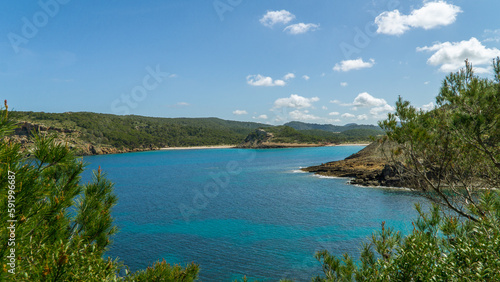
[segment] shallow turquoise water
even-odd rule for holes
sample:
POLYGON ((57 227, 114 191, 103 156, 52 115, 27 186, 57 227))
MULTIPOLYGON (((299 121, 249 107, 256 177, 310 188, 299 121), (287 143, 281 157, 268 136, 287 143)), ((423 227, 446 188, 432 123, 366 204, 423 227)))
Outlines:
POLYGON ((309 280, 312 276, 321 274, 321 265, 312 257, 317 250, 327 249, 338 255, 347 252, 358 256, 360 245, 374 230, 378 230, 382 221, 395 228, 408 231, 416 214, 413 207, 415 202, 423 200, 410 192, 392 189, 367 188, 346 185, 346 179, 321 178, 311 174, 296 172, 299 168, 344 158, 362 148, 357 146, 255 150, 245 149, 220 149, 161 151, 85 157, 89 165, 84 177, 84 182, 90 180, 90 169, 96 169, 99 165, 115 184, 115 191, 119 198, 113 214, 120 231, 114 238, 114 243, 108 254, 113 257, 119 257, 134 271, 152 264, 156 260, 164 258, 167 262, 185 264, 193 261, 201 265, 200 277, 202 281, 228 281, 244 276, 272 281, 284 278, 292 278, 298 281, 309 280))

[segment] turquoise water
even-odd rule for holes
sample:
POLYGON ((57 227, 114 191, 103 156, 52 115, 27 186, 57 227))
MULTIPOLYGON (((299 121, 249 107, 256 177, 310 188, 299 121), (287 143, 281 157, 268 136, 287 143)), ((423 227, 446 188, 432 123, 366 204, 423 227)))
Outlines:
POLYGON ((375 230, 379 230, 382 221, 398 229, 409 231, 416 214, 413 207, 415 202, 423 200, 410 192, 393 189, 368 188, 346 185, 346 179, 321 178, 311 174, 297 172, 299 168, 345 158, 363 148, 358 146, 334 147, 252 150, 246 149, 173 150, 85 157, 89 165, 83 180, 88 181, 90 177, 90 169, 96 169, 99 165, 115 184, 115 191, 119 198, 113 214, 120 229, 108 254, 113 257, 119 257, 133 271, 143 268, 162 258, 171 263, 197 262, 201 268, 200 277, 202 281, 227 281, 248 277, 271 281, 287 278, 303 281, 321 273, 321 265, 312 257, 316 251, 326 249, 337 255, 346 252, 358 256, 360 245, 375 230))

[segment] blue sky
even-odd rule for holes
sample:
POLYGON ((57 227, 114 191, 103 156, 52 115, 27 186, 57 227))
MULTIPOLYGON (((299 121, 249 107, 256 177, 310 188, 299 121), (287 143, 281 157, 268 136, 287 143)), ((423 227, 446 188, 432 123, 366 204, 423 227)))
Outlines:
POLYGON ((413 103, 416 107, 431 108, 445 75, 463 66, 464 59, 468 57, 482 76, 491 77, 491 59, 500 55, 500 1, 493 0, 401 1, 394 0, 314 1, 186 0, 152 1, 112 0, 106 1, 42 0, 38 1, 1 1, 0 9, 0 82, 3 99, 7 99, 10 107, 15 110, 52 112, 83 111, 163 117, 219 117, 225 119, 280 124, 294 120, 316 123, 346 124, 351 122, 373 124, 387 115, 399 95, 413 103))

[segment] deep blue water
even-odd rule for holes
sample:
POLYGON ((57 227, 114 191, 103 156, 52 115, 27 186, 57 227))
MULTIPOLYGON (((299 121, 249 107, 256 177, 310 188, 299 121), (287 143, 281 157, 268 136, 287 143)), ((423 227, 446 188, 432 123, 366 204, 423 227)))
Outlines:
POLYGON ((296 172, 298 168, 345 158, 363 148, 358 146, 335 147, 251 150, 247 149, 220 149, 160 151, 84 157, 89 166, 84 175, 84 181, 90 180, 90 170, 100 166, 115 184, 115 191, 119 199, 113 213, 116 223, 120 229, 108 254, 112 257, 119 257, 133 271, 143 268, 162 258, 171 263, 197 262, 201 268, 200 277, 202 281, 230 281, 245 276, 271 281, 287 278, 303 281, 321 273, 321 265, 313 256, 316 251, 327 249, 337 255, 347 252, 358 257, 361 242, 366 242, 369 235, 375 230, 379 230, 382 221, 386 221, 386 225, 409 232, 412 219, 417 218, 413 203, 425 201, 408 191, 393 189, 368 188, 346 185, 346 179, 321 178, 307 173, 296 172))

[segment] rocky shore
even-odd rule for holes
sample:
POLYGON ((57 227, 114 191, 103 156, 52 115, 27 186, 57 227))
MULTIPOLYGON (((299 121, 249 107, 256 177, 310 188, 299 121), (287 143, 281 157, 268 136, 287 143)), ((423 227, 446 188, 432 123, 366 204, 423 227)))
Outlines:
POLYGON ((343 160, 330 162, 315 166, 300 169, 302 170, 324 176, 345 177, 352 178, 350 184, 366 186, 404 187, 403 183, 393 167, 388 163, 386 155, 389 154, 391 147, 387 142, 377 142, 372 143, 357 153, 350 156, 343 160))
POLYGON ((131 149, 127 148, 118 148, 108 145, 91 144, 91 143, 83 141, 80 137, 82 133, 70 129, 54 128, 28 122, 20 122, 18 128, 16 128, 13 135, 7 137, 6 142, 12 142, 20 144, 22 149, 27 149, 34 143, 31 137, 31 132, 34 130, 43 134, 56 134, 56 141, 66 144, 70 148, 74 149, 77 155, 82 156, 125 153, 156 150, 161 149, 155 147, 135 148, 131 149))

